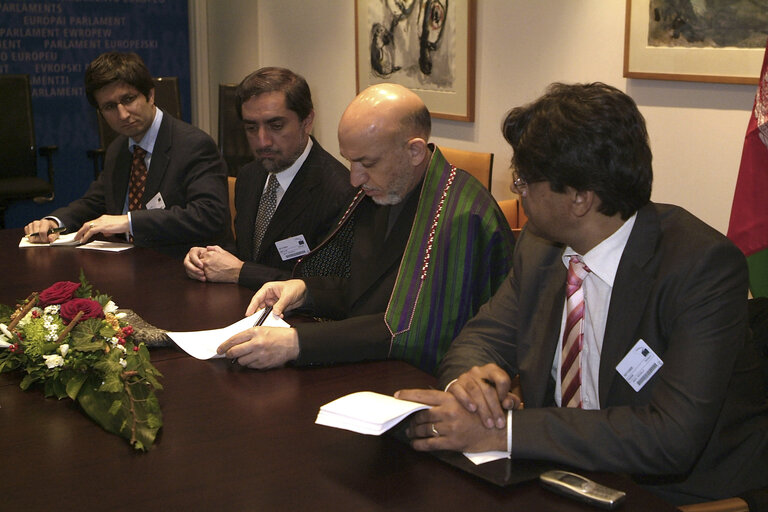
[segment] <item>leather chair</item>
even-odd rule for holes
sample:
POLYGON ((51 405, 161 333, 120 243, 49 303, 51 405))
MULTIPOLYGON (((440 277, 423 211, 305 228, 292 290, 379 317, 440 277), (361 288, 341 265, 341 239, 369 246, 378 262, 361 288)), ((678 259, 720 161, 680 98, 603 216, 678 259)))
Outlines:
POLYGON ((5 74, 0 76, 0 153, 0 229, 5 228, 5 212, 9 204, 16 201, 31 199, 39 204, 52 201, 54 197, 54 172, 52 155, 58 148, 54 146, 37 147, 34 126, 29 75, 20 74, 5 74), (38 177, 37 158, 38 153, 47 159, 47 180, 38 177))
MULTIPOLYGON (((158 77, 153 79, 155 86, 155 104, 165 112, 178 119, 182 117, 181 102, 178 81, 178 77, 158 77)), ((93 161, 94 171, 94 178, 95 180, 103 169, 103 161, 106 150, 111 143, 118 135, 108 124, 101 114, 97 111, 98 130, 100 145, 99 149, 88 150, 87 155, 93 161)))
POLYGON ((458 168, 465 170, 481 182, 490 192, 492 180, 493 153, 486 153, 469 151, 440 146, 439 148, 446 160, 451 164, 458 168))
POLYGON ((236 110, 236 84, 219 84, 218 141, 220 151, 227 165, 230 176, 236 176, 241 167, 254 159, 251 151, 240 119, 236 110))
POLYGON ((235 193, 236 177, 232 176, 228 176, 228 189, 229 205, 229 209, 231 224, 231 229, 233 237, 236 237, 235 228, 234 226, 235 222, 236 209, 235 204, 235 193))
POLYGON ((522 228, 527 221, 527 217, 520 203, 519 199, 515 198, 499 201, 498 203, 508 222, 515 238, 517 238, 522 228))

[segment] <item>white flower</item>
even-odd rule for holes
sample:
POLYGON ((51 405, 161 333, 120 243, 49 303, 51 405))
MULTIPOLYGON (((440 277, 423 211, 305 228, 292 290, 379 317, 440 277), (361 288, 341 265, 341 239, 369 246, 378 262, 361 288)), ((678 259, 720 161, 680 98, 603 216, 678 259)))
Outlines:
POLYGON ((118 309, 117 305, 111 300, 104 305, 103 310, 105 314, 108 313, 115 313, 118 309))
POLYGON ((119 340, 117 337, 113 337, 109 339, 109 342, 114 346, 118 344, 119 340))
POLYGON ((114 347, 120 350, 124 353, 128 353, 127 352, 126 348, 122 345, 119 344, 114 347))
POLYGON ((120 312, 115 314, 116 318, 121 319, 125 318, 127 315, 128 314, 124 312, 120 312))
POLYGON ((4 335, 0 335, 0 348, 7 348, 11 346, 12 344, 8 342, 6 337, 4 335))
POLYGON ((59 351, 64 358, 67 354, 69 350, 69 345, 67 344, 63 344, 59 347, 59 351))
POLYGON ((12 333, 10 332, 5 324, 1 323, 0 324, 0 332, 8 339, 12 339, 13 337, 12 333))
POLYGON ((119 363, 124 369, 127 365, 127 363, 125 359, 121 358, 119 359, 119 363))
POLYGON ((53 304, 55 305, 51 305, 47 306, 44 310, 45 315, 57 315, 60 309, 60 305, 53 304))
POLYGON ((46 366, 50 369, 57 367, 63 366, 64 362, 64 358, 61 355, 55 354, 51 355, 43 355, 45 362, 46 366))

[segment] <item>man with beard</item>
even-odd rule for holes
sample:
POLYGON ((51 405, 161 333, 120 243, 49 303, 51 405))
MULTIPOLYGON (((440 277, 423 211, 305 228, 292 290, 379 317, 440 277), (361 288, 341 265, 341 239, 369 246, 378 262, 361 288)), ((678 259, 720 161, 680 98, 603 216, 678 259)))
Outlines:
POLYGON ((201 281, 237 283, 255 289, 267 281, 288 278, 297 259, 321 242, 354 194, 354 190, 349 184, 348 171, 341 163, 325 151, 311 135, 314 113, 310 90, 304 78, 285 68, 267 67, 248 75, 239 85, 236 92, 236 104, 255 161, 243 167, 238 173, 235 192, 235 246, 224 249, 219 246, 193 247, 185 257, 184 264, 188 276, 201 281))
POLYGON ((403 359, 427 371, 433 370, 464 323, 472 317, 503 281, 510 267, 513 240, 510 228, 492 196, 473 176, 448 164, 437 147, 430 143, 431 117, 424 103, 415 93, 397 84, 378 84, 363 91, 348 106, 341 119, 338 132, 341 153, 350 163, 350 183, 362 188, 332 235, 298 263, 293 274, 301 279, 267 283, 254 296, 246 314, 271 304, 276 315, 299 307, 317 317, 333 321, 297 324, 294 328, 255 327, 235 335, 221 345, 218 351, 246 366, 259 369, 281 366, 287 362, 302 365, 389 358, 403 359))

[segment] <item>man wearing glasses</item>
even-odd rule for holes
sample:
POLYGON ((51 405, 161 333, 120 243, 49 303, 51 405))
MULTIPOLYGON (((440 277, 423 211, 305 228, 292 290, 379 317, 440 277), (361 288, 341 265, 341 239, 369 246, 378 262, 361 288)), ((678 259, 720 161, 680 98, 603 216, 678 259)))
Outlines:
POLYGON ((593 84, 553 84, 542 98, 508 113, 502 133, 513 149, 514 184, 529 220, 517 243, 510 276, 452 343, 437 372, 446 390, 401 390, 396 396, 434 406, 413 416, 408 432, 415 450, 499 451, 514 459, 535 459, 582 470, 627 473, 676 505, 732 497, 768 485, 768 411, 758 357, 747 324, 747 267, 743 255, 727 238, 679 207, 651 202, 652 158, 645 122, 633 99, 612 86, 593 84))
POLYGON ((106 150, 104 170, 83 197, 26 226, 25 231, 31 241, 45 243, 57 239, 58 233, 50 233, 51 228, 65 227, 70 231, 77 231, 75 239, 85 243, 98 233, 105 235, 127 234, 137 246, 153 247, 176 256, 183 256, 191 246, 217 243, 226 239, 229 222, 226 174, 226 167, 213 140, 202 131, 158 109, 154 102, 154 85, 151 75, 140 57, 134 53, 104 53, 90 63, 85 73, 85 90, 90 104, 97 108, 108 124, 119 135, 106 150))

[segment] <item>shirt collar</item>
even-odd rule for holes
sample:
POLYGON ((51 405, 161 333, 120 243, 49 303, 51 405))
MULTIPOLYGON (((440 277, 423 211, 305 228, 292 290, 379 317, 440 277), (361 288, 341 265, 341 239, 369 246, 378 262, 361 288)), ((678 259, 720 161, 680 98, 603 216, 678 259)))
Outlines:
POLYGON ((297 174, 299 170, 307 158, 313 144, 311 137, 308 137, 307 145, 302 153, 291 166, 284 170, 276 173, 274 173, 283 191, 286 191, 297 174))
POLYGON ((627 243, 636 219, 637 213, 635 213, 617 230, 610 236, 601 242, 582 256, 569 246, 565 250, 562 257, 563 264, 567 267, 569 266, 569 258, 574 255, 579 256, 591 272, 607 284, 612 287, 621 257, 627 243))
MULTIPOLYGON (((159 108, 155 108, 155 116, 149 128, 138 145, 148 153, 152 154, 162 120, 163 116, 163 111, 159 108)), ((133 138, 129 138, 129 150, 133 153, 134 146, 138 144, 133 138)))

